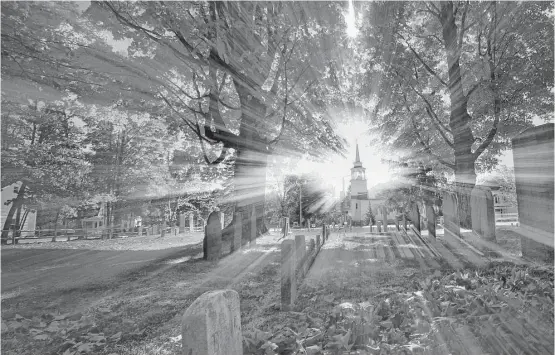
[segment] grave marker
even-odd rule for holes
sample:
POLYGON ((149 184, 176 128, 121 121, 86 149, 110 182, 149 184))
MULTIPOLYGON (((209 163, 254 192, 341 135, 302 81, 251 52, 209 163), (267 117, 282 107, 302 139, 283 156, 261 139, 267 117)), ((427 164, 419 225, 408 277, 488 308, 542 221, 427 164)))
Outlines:
POLYGON ((208 216, 207 224, 205 228, 204 247, 204 260, 217 260, 220 258, 222 243, 222 230, 219 216, 219 212, 214 211, 208 216))
POLYGON ((283 240, 281 247, 281 310, 286 311, 291 310, 296 299, 296 288, 295 267, 296 263, 295 242, 292 240, 283 240))
POLYGON ((235 212, 235 218, 233 239, 231 245, 231 251, 237 251, 241 249, 242 243, 242 213, 240 212, 235 212))
POLYGON ((219 290, 205 293, 196 299, 185 312, 182 319, 182 353, 186 355, 197 355, 206 354, 221 355, 234 354, 243 355, 241 320, 240 311, 240 301, 238 293, 233 290, 219 290))
POLYGON ((433 205, 427 203, 426 207, 427 227, 429 236, 436 238, 436 214, 433 205))
POLYGON ((458 201, 456 193, 447 191, 443 195, 443 205, 444 225, 445 233, 449 232, 457 236, 460 236, 460 223, 458 211, 458 201))

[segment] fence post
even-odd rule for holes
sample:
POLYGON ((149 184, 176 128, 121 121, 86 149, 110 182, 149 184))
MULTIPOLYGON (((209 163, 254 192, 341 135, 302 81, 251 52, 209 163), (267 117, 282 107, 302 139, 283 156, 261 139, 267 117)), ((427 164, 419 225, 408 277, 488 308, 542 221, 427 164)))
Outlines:
POLYGON ((427 203, 426 207, 427 227, 429 236, 434 236, 432 237, 436 238, 436 214, 433 205, 427 203))
POLYGON ((306 254, 306 245, 305 236, 303 235, 296 235, 295 237, 296 253, 296 259, 297 264, 296 267, 298 268, 302 263, 306 254))
POLYGON ((296 262, 295 241, 291 240, 283 240, 281 247, 281 310, 286 311, 291 310, 296 299, 296 289, 295 268, 296 262))

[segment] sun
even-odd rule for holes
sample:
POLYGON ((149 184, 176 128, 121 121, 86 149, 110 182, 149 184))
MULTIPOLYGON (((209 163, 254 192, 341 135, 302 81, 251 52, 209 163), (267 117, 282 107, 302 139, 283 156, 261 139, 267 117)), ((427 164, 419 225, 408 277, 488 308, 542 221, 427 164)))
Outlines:
POLYGON ((356 18, 354 10, 353 1, 349 0, 349 5, 348 12, 344 15, 347 26, 346 32, 349 37, 352 38, 356 37, 358 33, 358 30, 356 26, 356 18))

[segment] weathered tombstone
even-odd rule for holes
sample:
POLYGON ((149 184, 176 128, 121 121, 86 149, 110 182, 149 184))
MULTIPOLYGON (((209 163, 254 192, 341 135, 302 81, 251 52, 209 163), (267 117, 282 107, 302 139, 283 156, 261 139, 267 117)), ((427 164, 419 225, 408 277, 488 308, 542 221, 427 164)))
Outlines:
POLYGON ((289 223, 289 218, 287 217, 283 217, 283 228, 282 230, 284 239, 289 233, 290 226, 289 223))
POLYGON ((179 233, 184 233, 185 231, 185 223, 186 219, 184 214, 181 213, 179 216, 179 233))
POLYGON ((521 237, 521 247, 523 256, 535 260, 543 261, 552 264, 554 256, 553 242, 554 234, 554 123, 549 123, 527 129, 512 140, 518 210, 520 228, 527 235, 521 237))
POLYGON ((234 354, 243 355, 241 320, 240 311, 240 299, 238 293, 233 290, 219 290, 205 293, 196 299, 188 308, 185 312, 182 319, 182 353, 188 355, 197 355, 208 354, 221 355, 234 354))
POLYGON ((495 240, 495 216, 494 211, 493 196, 490 189, 486 187, 477 186, 472 189, 470 202, 471 204, 471 210, 472 230, 487 240, 495 240))
POLYGON ((256 244, 257 230, 256 211, 256 207, 254 205, 251 212, 251 223, 250 234, 251 232, 250 239, 250 243, 251 245, 255 245, 256 244))
POLYGON ((194 232, 194 218, 193 214, 190 214, 189 217, 189 230, 191 233, 194 232))
POLYGON ((444 227, 445 233, 450 232, 456 236, 460 236, 460 225, 458 209, 458 201, 456 193, 445 191, 443 197, 443 207, 444 223, 444 227))
POLYGON ((410 213, 410 219, 415 229, 420 233, 421 231, 421 219, 420 214, 417 203, 413 202, 411 206, 410 213))
POLYGON ((295 242, 292 240, 283 240, 281 247, 281 310, 286 311, 291 310, 296 299, 296 290, 295 267, 296 263, 295 242))
POLYGON ((436 238, 436 214, 433 205, 429 204, 426 204, 426 209, 427 225, 428 235, 432 237, 436 238))
POLYGON ((214 211, 208 216, 207 224, 205 228, 204 247, 204 259, 209 261, 216 260, 220 258, 222 243, 222 230, 219 216, 219 212, 214 211))
POLYGON ((305 236, 303 235, 296 235, 295 238, 296 255, 297 259, 297 267, 299 267, 302 263, 304 259, 306 252, 306 245, 305 236))
POLYGON ((315 249, 316 243, 315 245, 315 240, 313 239, 311 239, 309 245, 309 252, 311 252, 315 249))
POLYGON ((221 226, 223 230, 225 227, 225 216, 224 212, 220 212, 220 216, 221 226))
POLYGON ((387 209, 384 205, 384 207, 382 207, 382 221, 383 229, 384 233, 388 232, 388 222, 387 213, 387 209))
POLYGON ((240 212, 235 212, 235 218, 233 240, 231 244, 231 250, 232 252, 237 251, 241 248, 242 242, 242 213, 240 212))

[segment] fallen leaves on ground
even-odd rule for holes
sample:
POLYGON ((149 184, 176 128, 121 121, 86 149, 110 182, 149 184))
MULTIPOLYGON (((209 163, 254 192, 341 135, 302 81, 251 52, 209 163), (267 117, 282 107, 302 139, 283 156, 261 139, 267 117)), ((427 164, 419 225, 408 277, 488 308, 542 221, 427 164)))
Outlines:
MULTIPOLYGON (((9 320, 2 320, 2 332, 3 336, 24 338, 29 337, 36 341, 43 341, 50 342, 62 340, 63 344, 58 349, 56 353, 66 355, 93 354, 103 350, 108 343, 117 343, 122 339, 123 333, 119 332, 109 336, 99 331, 95 326, 95 322, 92 316, 86 316, 81 313, 75 313, 73 314, 45 314, 30 318, 26 318, 18 314, 9 320)), ((101 314, 105 314, 110 309, 98 308, 96 311, 101 314)), ((125 336, 131 336, 137 332, 130 332, 125 336)))
MULTIPOLYGON (((407 275, 395 285, 372 291, 373 296, 344 298, 341 294, 333 291, 326 295, 325 286, 314 288, 305 287, 298 303, 306 307, 300 312, 282 312, 274 318, 279 323, 267 324, 267 329, 244 329, 244 344, 245 354, 368 354, 455 353, 471 355, 477 353, 553 353, 553 268, 517 266, 507 263, 491 265, 483 270, 447 271, 442 272, 437 270, 429 275, 407 275)), ((348 281, 343 280, 342 288, 349 288, 348 281)))

